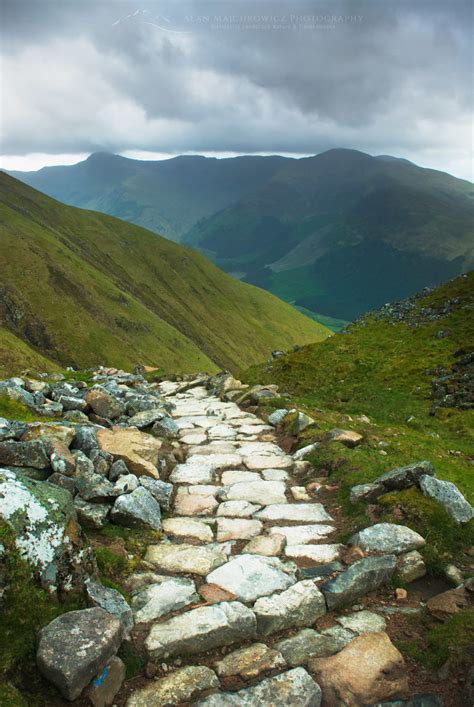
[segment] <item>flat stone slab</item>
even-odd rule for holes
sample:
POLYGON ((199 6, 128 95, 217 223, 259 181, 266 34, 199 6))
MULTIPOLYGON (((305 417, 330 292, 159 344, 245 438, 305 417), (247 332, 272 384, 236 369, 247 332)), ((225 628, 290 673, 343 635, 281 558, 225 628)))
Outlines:
POLYGON ((273 707, 320 707, 321 701, 321 689, 311 677, 307 671, 302 668, 296 668, 291 670, 263 680, 258 684, 234 693, 227 692, 214 694, 196 703, 200 707, 260 707, 264 706, 273 707))
POLYGON ((284 564, 276 558, 248 554, 239 556, 230 560, 224 565, 213 571, 207 576, 206 581, 214 584, 234 594, 239 600, 250 602, 260 597, 288 588, 294 581, 294 576, 289 574, 284 564))
POLYGON ((217 520, 217 542, 224 542, 230 540, 248 540, 260 534, 262 530, 263 526, 261 522, 256 520, 252 520, 235 518, 221 518, 217 520))
POLYGON ((194 582, 185 578, 171 578, 158 584, 153 584, 147 587, 140 592, 134 595, 132 602, 132 606, 136 623, 146 623, 154 620, 170 612, 175 611, 195 602, 199 601, 194 582))
POLYGON ((200 463, 195 461, 192 463, 177 464, 169 478, 172 483, 205 484, 211 484, 214 480, 215 471, 212 465, 204 462, 200 463))
POLYGON ((346 571, 339 574, 336 578, 324 583, 319 589, 324 593, 329 610, 335 609, 346 605, 376 589, 391 578, 396 566, 396 555, 386 555, 385 556, 365 558, 351 565, 346 571))
POLYGON ((305 580, 295 584, 281 593, 257 599, 253 608, 257 619, 257 630, 259 635, 267 635, 283 629, 311 625, 318 618, 326 613, 326 605, 324 597, 312 580, 305 580))
POLYGON ((285 454, 281 448, 275 443, 271 442, 259 442, 255 441, 255 442, 242 443, 239 447, 238 451, 242 456, 247 457, 254 455, 259 457, 268 455, 273 456, 285 456, 285 454))
POLYGON ((308 559, 316 563, 324 564, 339 559, 343 546, 339 544, 323 544, 321 545, 305 544, 303 545, 287 545, 285 552, 286 556, 293 559, 308 559))
POLYGON ((246 501, 227 501, 220 504, 217 510, 217 516, 238 517, 250 517, 260 509, 262 505, 253 504, 246 501))
POLYGON ((211 529, 206 523, 200 522, 192 518, 181 517, 183 518, 173 518, 167 519, 162 522, 162 527, 165 533, 171 534, 176 537, 191 537, 204 542, 212 542, 214 539, 213 533, 211 529))
POLYGON ((184 493, 185 491, 189 494, 194 494, 210 496, 216 496, 219 491, 221 487, 219 486, 208 484, 204 484, 200 485, 191 485, 178 489, 178 493, 184 493))
POLYGON ((400 554, 415 550, 425 545, 425 540, 420 534, 405 526, 388 523, 380 523, 364 529, 352 536, 349 540, 349 545, 359 545, 363 551, 372 551, 395 554, 400 554))
POLYGON ((172 657, 184 654, 194 654, 254 638, 256 631, 256 621, 254 613, 240 602, 223 602, 211 606, 199 607, 160 623, 153 625, 145 642, 145 646, 151 658, 158 659, 172 657))
POLYGON ((207 440, 207 435, 204 433, 189 433, 180 437, 181 443, 187 445, 197 445, 204 444, 207 440))
POLYGON ((276 481, 261 481, 256 481, 236 483, 228 487, 223 490, 223 496, 225 500, 242 500, 262 505, 269 504, 283 504, 287 502, 285 494, 286 486, 284 482, 276 481))
POLYGON ((229 425, 223 424, 219 424, 209 428, 208 433, 210 439, 234 439, 237 433, 235 429, 229 425))
POLYGON ((273 534, 275 535, 260 535, 254 538, 245 546, 244 551, 246 553, 268 556, 277 556, 281 554, 284 548, 286 541, 283 535, 273 534))
POLYGON ((221 677, 225 677, 237 675, 245 679, 250 679, 258 677, 262 673, 270 670, 286 668, 286 663, 281 653, 268 647, 264 644, 260 643, 255 643, 250 646, 236 650, 229 654, 222 660, 217 663, 216 670, 217 674, 221 677))
POLYGON ((218 506, 218 502, 213 495, 190 493, 186 487, 182 489, 179 489, 174 501, 174 510, 177 515, 186 516, 206 516, 213 513, 218 506))
POLYGON ((227 470, 222 473, 221 480, 222 485, 232 485, 238 483, 242 483, 253 482, 262 480, 262 479, 259 473, 240 470, 227 470))
POLYGON ((203 576, 227 562, 227 557, 221 549, 215 547, 190 545, 184 544, 161 543, 156 545, 149 546, 145 556, 145 560, 156 566, 159 570, 171 572, 196 574, 203 576))
POLYGON ((289 477, 289 473, 282 469, 266 469, 261 471, 264 480, 271 481, 286 481, 289 477))
POLYGON ((285 536, 288 545, 301 545, 319 540, 334 532, 335 528, 329 525, 317 524, 315 525, 291 526, 273 527, 268 530, 271 535, 276 534, 285 536))
POLYGON ((420 487, 424 495, 430 496, 444 506, 451 517, 458 523, 462 524, 470 521, 474 516, 474 509, 471 505, 465 498, 454 483, 447 481, 438 479, 432 476, 426 474, 420 477, 420 487))
POLYGON ((291 469, 294 463, 292 457, 288 455, 267 455, 259 456, 254 456, 244 457, 243 461, 245 466, 250 470, 279 469, 291 469))
POLYGON ((336 621, 344 628, 358 635, 369 633, 385 632, 386 622, 384 618, 372 612, 363 610, 364 611, 358 611, 350 615, 336 618, 336 621))
POLYGON ((214 672, 206 666, 185 666, 162 678, 134 691, 127 701, 127 707, 163 707, 163 705, 174 705, 182 703, 188 703, 201 692, 219 686, 219 682, 214 672))
POLYGON ((274 504, 270 505, 255 514, 255 518, 264 521, 289 521, 315 523, 322 522, 322 523, 333 520, 321 504, 317 503, 312 504, 295 503, 291 504, 274 504))
POLYGON ((324 657, 335 654, 340 650, 351 640, 355 637, 353 633, 339 628, 338 632, 331 634, 320 633, 310 628, 306 628, 289 638, 284 639, 275 644, 276 650, 280 651, 288 665, 292 667, 304 665, 312 658, 319 657, 324 657))

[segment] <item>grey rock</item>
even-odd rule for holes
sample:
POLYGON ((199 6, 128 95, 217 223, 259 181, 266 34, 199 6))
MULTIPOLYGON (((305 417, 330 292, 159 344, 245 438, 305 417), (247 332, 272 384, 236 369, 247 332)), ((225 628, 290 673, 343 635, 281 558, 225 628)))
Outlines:
POLYGON ((235 693, 225 692, 212 695, 196 703, 200 707, 259 707, 266 705, 276 707, 320 707, 321 701, 321 690, 319 686, 303 668, 299 667, 270 678, 266 678, 256 685, 239 691, 235 693))
POLYGON ((275 644, 275 648, 280 651, 289 666, 294 667, 306 664, 311 658, 320 657, 326 657, 335 654, 345 646, 348 642, 354 638, 353 634, 349 632, 344 632, 340 635, 329 635, 321 633, 307 627, 289 638, 284 639, 275 644))
POLYGON ((99 474, 104 477, 108 476, 113 462, 113 458, 111 454, 99 449, 92 449, 89 454, 89 459, 92 461, 95 473, 99 474))
POLYGON ((85 527, 95 529, 100 529, 105 525, 107 517, 111 507, 111 504, 101 503, 89 503, 81 498, 80 496, 76 496, 74 500, 74 504, 80 524, 85 527))
POLYGON ((117 479, 121 476, 129 475, 130 473, 128 468, 126 464, 123 460, 119 459, 112 464, 109 473, 109 480, 113 482, 118 480, 117 479))
POLYGON ((157 659, 189 653, 194 654, 254 638, 256 631, 256 621, 254 613, 241 602, 223 602, 215 605, 196 608, 163 622, 153 625, 145 642, 146 649, 151 657, 157 659))
POLYGON ((165 705, 188 704, 196 697, 197 693, 220 686, 214 671, 205 666, 185 666, 160 679, 135 690, 127 701, 127 707, 161 707, 165 705))
POLYGON ((206 579, 207 583, 215 584, 233 594, 240 600, 247 602, 253 601, 258 598, 288 588, 294 581, 294 577, 289 574, 284 564, 277 558, 248 554, 235 557, 209 574, 206 579))
POLYGON ((385 488, 382 483, 367 483, 353 486, 350 492, 350 501, 355 504, 359 502, 373 500, 377 498, 385 492, 385 488))
POLYGON ((89 683, 105 666, 107 662, 116 652, 121 644, 123 632, 121 621, 116 617, 97 607, 78 611, 68 612, 55 619, 40 631, 38 648, 36 657, 38 667, 43 676, 54 684, 65 698, 72 701, 77 698, 89 683))
POLYGON ((31 409, 35 409, 35 401, 33 395, 23 388, 23 381, 20 379, 11 379, 7 381, 0 381, 0 396, 20 403, 31 409))
POLYGON ((71 446, 74 449, 79 449, 87 455, 94 449, 98 449, 97 430, 95 427, 88 425, 78 425, 76 428, 76 434, 71 446))
POLYGON ((78 410, 83 412, 88 408, 87 402, 83 399, 75 396, 69 395, 60 395, 57 402, 62 405, 63 409, 68 411, 71 410, 78 410))
POLYGON ((311 567, 302 568, 298 571, 302 579, 312 579, 315 581, 320 580, 326 578, 333 573, 342 571, 344 567, 339 561, 335 561, 323 565, 319 565, 311 567))
POLYGON ((169 578, 168 580, 156 584, 152 584, 133 596, 132 605, 137 623, 146 623, 191 604, 199 601, 194 582, 185 578, 169 578))
POLYGON ((76 492, 76 483, 74 478, 66 476, 63 474, 55 472, 48 477, 47 482, 55 485, 66 490, 74 496, 76 492))
POLYGON ((329 611, 346 605, 374 590, 389 580, 393 574, 396 566, 396 558, 393 554, 384 556, 365 558, 355 563, 335 578, 324 583, 320 588, 324 595, 329 611))
POLYGON ((427 461, 422 461, 402 467, 396 468, 384 474, 376 479, 373 483, 382 484, 387 491, 397 490, 401 490, 418 484, 420 479, 424 475, 434 476, 434 468, 431 462, 427 461))
POLYGON ((160 507, 157 501, 147 489, 140 485, 136 490, 129 494, 125 494, 118 497, 113 506, 111 512, 111 518, 113 522, 126 527, 134 527, 149 526, 158 531, 161 527, 161 516, 160 507))
POLYGON ((348 541, 350 545, 359 545, 363 551, 373 551, 391 554, 402 554, 419 548, 425 545, 425 541, 422 536, 409 528, 405 526, 389 523, 378 523, 359 532, 352 536, 348 541))
POLYGON ((368 611, 362 610, 347 616, 342 616, 336 619, 336 620, 343 628, 352 632, 355 634, 360 635, 367 633, 384 632, 386 627, 386 622, 384 618, 372 612, 368 611))
POLYGON ((268 420, 269 424, 275 427, 282 423, 282 422, 288 413, 288 409, 278 409, 269 415, 268 420))
POLYGON ((170 509, 171 497, 173 490, 173 484, 167 483, 163 481, 149 478, 150 477, 142 476, 138 479, 140 485, 147 489, 159 504, 163 511, 167 511, 170 509))
POLYGON ((143 411, 136 414, 129 418, 128 423, 130 426, 134 426, 140 429, 145 428, 150 426, 154 423, 162 419, 166 416, 166 412, 161 408, 156 408, 144 411, 143 411))
POLYGON ((279 594, 274 594, 269 597, 264 597, 257 600, 253 608, 257 619, 257 630, 259 635, 267 635, 283 629, 310 625, 326 612, 326 604, 323 596, 312 580, 305 580, 295 584, 279 594))
POLYGON ((72 451, 72 455, 74 460, 75 466, 75 476, 81 476, 94 473, 94 466, 92 462, 83 451, 77 449, 72 451))
POLYGON ((44 469, 50 466, 50 461, 45 444, 40 439, 21 442, 20 441, 8 440, 0 443, 0 465, 7 466, 32 467, 38 469, 44 469))
POLYGON ((417 694, 407 700, 392 700, 369 705, 368 707, 443 707, 444 703, 440 696, 433 694, 417 694))
POLYGON ((179 427, 170 416, 166 416, 161 419, 156 421, 153 425, 152 430, 155 434, 161 437, 168 439, 176 439, 179 434, 179 427))
POLYGON ((454 483, 448 481, 440 480, 428 475, 425 475, 420 477, 420 487, 424 495, 434 499, 444 506, 449 514, 457 523, 462 524, 470 521, 474 516, 474 509, 461 493, 454 483))
POLYGON ((138 479, 134 474, 122 475, 115 483, 114 488, 117 496, 126 493, 130 493, 134 491, 139 485, 138 479))
POLYGON ((85 584, 86 594, 87 598, 91 604, 100 608, 117 617, 121 622, 123 626, 123 632, 124 638, 128 638, 134 622, 132 611, 130 607, 122 595, 115 589, 106 587, 90 578, 85 584))
POLYGON ((157 545, 152 545, 148 547, 145 560, 156 566, 158 569, 169 572, 178 572, 195 574, 204 576, 227 561, 227 557, 222 548, 218 546, 200 546, 190 545, 183 543, 177 544, 165 543, 161 543, 157 545))
POLYGON ((76 478, 76 488, 79 495, 86 501, 101 501, 115 498, 117 495, 114 485, 102 476, 95 473, 91 474, 89 473, 76 478))

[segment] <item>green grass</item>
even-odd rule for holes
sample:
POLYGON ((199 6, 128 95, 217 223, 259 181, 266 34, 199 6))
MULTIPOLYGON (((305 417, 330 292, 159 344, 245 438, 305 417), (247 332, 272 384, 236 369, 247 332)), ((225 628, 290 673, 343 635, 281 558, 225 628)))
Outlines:
MULTIPOLYGON (((474 320, 472 313, 474 298, 474 272, 440 287, 419 303, 418 307, 438 306, 448 299, 458 298, 459 302, 446 318, 411 328, 405 323, 393 324, 370 317, 352 326, 347 333, 337 334, 321 343, 305 347, 265 366, 252 367, 241 375, 245 382, 278 383, 281 393, 290 393, 291 401, 280 398, 283 407, 294 405, 315 417, 320 429, 304 432, 300 438, 300 445, 319 440, 321 444, 309 458, 318 473, 322 469, 329 471, 331 480, 340 483, 339 498, 351 529, 368 523, 365 503, 354 507, 348 499, 352 485, 368 482, 390 469, 424 459, 431 461, 439 478, 454 482, 472 503, 474 499, 474 476, 472 472, 472 452, 474 440, 474 412, 440 408, 435 416, 429 416, 431 377, 425 371, 439 366, 450 367, 454 362, 453 353, 461 348, 468 349, 474 347, 474 320), (352 429, 364 435, 364 443, 354 449, 324 441, 324 432, 333 427, 352 429), (441 328, 450 331, 448 338, 438 339, 435 335, 441 328), (369 418, 368 422, 359 418, 363 415, 369 418)), ((454 558, 472 539, 472 524, 460 528, 436 505, 414 492, 409 492, 402 510, 406 513, 406 523, 429 535, 425 554, 430 570, 437 574, 448 557, 454 558)), ((390 507, 405 497, 397 494, 384 500, 387 516, 391 511, 390 507)))
MULTIPOLYGON (((63 205, 4 174, 0 174, 0 278, 14 316, 7 317, 8 329, 2 336, 11 338, 11 332, 31 344, 49 360, 66 367, 86 368, 103 364, 129 369, 140 363, 176 373, 203 371, 214 372, 220 367, 235 369, 265 359, 271 350, 320 340, 329 334, 328 330, 262 290, 242 283, 220 271, 203 256, 138 227, 108 216, 63 205)), ((5 372, 16 372, 28 364, 34 353, 24 345, 17 357, 7 356, 0 361, 5 372)))
POLYGON ((0 416, 8 419, 21 421, 22 422, 34 422, 39 420, 43 422, 54 421, 55 418, 50 417, 40 416, 21 403, 4 396, 0 395, 0 416))

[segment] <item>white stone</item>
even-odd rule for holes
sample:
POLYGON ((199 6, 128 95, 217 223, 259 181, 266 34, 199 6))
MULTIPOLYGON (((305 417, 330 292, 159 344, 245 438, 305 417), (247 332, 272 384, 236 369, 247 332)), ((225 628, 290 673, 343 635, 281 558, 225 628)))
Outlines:
POLYGON ((221 477, 221 481, 223 485, 232 485, 238 483, 244 483, 258 481, 262 481, 261 477, 258 473, 245 471, 241 470, 228 470, 223 472, 221 477))
POLYGON ((364 611, 357 611, 351 615, 338 617, 336 620, 342 627, 356 634, 361 635, 366 633, 379 632, 385 631, 386 626, 386 622, 384 618, 372 612, 363 610, 364 611))
POLYGON ((260 534, 263 527, 260 521, 235 518, 219 518, 217 521, 217 542, 224 542, 230 540, 248 540, 260 534))
POLYGON ((331 562, 339 558, 343 546, 338 544, 324 544, 320 545, 308 544, 304 544, 300 545, 287 545, 285 551, 285 555, 290 558, 297 559, 307 559, 319 564, 323 564, 331 562))
POLYGON ((196 574, 204 576, 227 561, 226 555, 218 548, 207 546, 199 546, 184 544, 161 543, 161 544, 149 546, 144 559, 163 571, 196 574))
POLYGON ((204 485, 195 485, 187 486, 186 489, 189 494, 194 494, 212 496, 216 496, 220 488, 219 486, 213 485, 208 485, 202 484, 204 485))
POLYGON ((293 504, 281 504, 269 505, 255 515, 256 518, 266 521, 289 521, 314 523, 330 521, 332 520, 331 516, 327 513, 322 505, 318 503, 310 504, 295 503, 293 504))
POLYGON ((152 621, 170 612, 175 611, 200 600, 196 592, 194 582, 188 579, 182 578, 170 578, 170 580, 150 585, 133 597, 132 606, 136 623, 143 623, 152 621))
POLYGON ((288 587, 294 582, 294 577, 289 574, 284 564, 276 558, 248 554, 238 556, 210 573, 205 580, 209 583, 215 584, 224 589, 231 592, 239 599, 246 602, 253 601, 259 597, 268 595, 288 587))
POLYGON ((204 542, 212 542, 214 538, 213 533, 209 526, 192 518, 180 517, 182 518, 171 518, 163 520, 162 525, 163 531, 176 537, 191 537, 204 542))
POLYGON ((187 463, 177 465, 171 474, 169 480, 173 483, 204 484, 210 484, 214 479, 214 475, 215 471, 212 465, 202 462, 203 463, 192 462, 194 463, 185 462, 187 463))
POLYGON ((288 473, 281 469, 267 469, 262 471, 262 475, 265 480, 274 481, 286 481, 289 477, 288 473))
POLYGON ((207 435, 202 433, 189 433, 191 434, 186 434, 181 437, 180 440, 182 444, 191 445, 199 445, 204 444, 207 440, 207 435))
POLYGON ((275 534, 280 534, 285 536, 288 545, 300 545, 321 539, 332 533, 335 529, 333 526, 320 524, 322 525, 285 526, 283 527, 271 527, 268 532, 272 535, 275 534))
POLYGON ((282 504, 286 503, 286 495, 285 497, 286 486, 284 482, 274 481, 264 481, 245 482, 237 483, 225 488, 223 492, 223 496, 225 500, 242 500, 262 505, 269 504, 282 504))
POLYGON ((247 457, 255 455, 256 456, 285 456, 283 450, 279 446, 272 442, 251 442, 240 445, 238 450, 241 455, 247 457))
POLYGON ((260 535, 254 538, 245 546, 244 551, 246 553, 267 556, 277 556, 281 554, 285 545, 286 541, 283 535, 274 534, 270 536, 266 535, 260 535))
POLYGON ((253 607, 257 618, 258 635, 267 635, 283 629, 310 625, 314 623, 316 619, 326 613, 326 606, 324 597, 312 580, 305 580, 297 583, 283 592, 258 599, 253 607))
POLYGON ((310 501, 311 497, 306 490, 305 486, 295 486, 291 487, 290 491, 295 501, 310 501))
POLYGON ((217 510, 217 516, 238 517, 250 517, 260 509, 261 505, 252 504, 247 501, 227 501, 220 504, 217 510))
POLYGON ((293 460, 291 456, 285 455, 279 456, 266 455, 264 456, 252 456, 244 457, 243 461, 245 466, 250 470, 279 469, 290 469, 293 465, 293 460))

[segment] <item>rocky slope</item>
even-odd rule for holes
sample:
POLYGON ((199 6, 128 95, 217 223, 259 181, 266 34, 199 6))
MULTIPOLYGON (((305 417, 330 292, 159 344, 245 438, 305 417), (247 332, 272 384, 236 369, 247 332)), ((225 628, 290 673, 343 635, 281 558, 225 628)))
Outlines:
POLYGON ((97 365, 102 362, 118 365, 152 364, 171 371, 216 370, 220 366, 232 368, 261 360, 268 349, 319 340, 329 334, 328 330, 262 290, 243 285, 220 271, 202 256, 139 228, 110 217, 65 206, 0 172, 0 369, 6 373, 33 365, 40 355, 58 364, 82 366, 97 365))
MULTIPOLYGON (((399 618, 410 612, 446 621, 461 616, 466 627, 472 612, 472 581, 426 600, 418 591, 393 590, 401 582, 408 586, 427 571, 421 554, 431 541, 401 523, 374 523, 341 541, 341 513, 331 500, 331 489, 315 479, 321 470, 312 466, 298 436, 318 429, 315 420, 300 410, 275 409, 266 422, 254 412, 266 402, 279 403, 277 386, 246 386, 228 374, 149 384, 141 375, 100 368, 87 384, 78 372, 75 382, 54 375, 36 379, 16 378, 1 382, 2 395, 37 414, 56 414, 55 422, 30 422, 3 418, 0 425, 0 531, 5 542, 0 559, 4 638, 0 643, 0 699, 54 707, 72 702, 137 707, 166 704, 233 705, 346 705, 354 707, 407 697, 413 707, 418 690, 436 693, 423 698, 426 707, 453 706, 468 697, 468 686, 439 686, 425 670, 414 671, 392 641, 399 641, 399 618), (26 562, 44 589, 37 599, 39 610, 48 595, 57 617, 45 621, 38 610, 18 620, 24 608, 17 577, 26 562), (55 597, 76 596, 76 607, 58 604, 55 597), (10 650, 19 635, 24 653, 10 650), (38 672, 31 665, 35 648, 38 672)), ((419 483, 426 494, 452 512, 452 493, 446 501, 429 461, 393 470, 377 483, 386 491, 419 483)), ((332 429, 330 443, 354 450, 364 439, 353 431, 332 429)), ((466 526, 473 510, 462 497, 464 516, 455 519, 466 526)), ((459 644, 468 649, 469 635, 459 644)))

